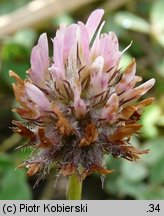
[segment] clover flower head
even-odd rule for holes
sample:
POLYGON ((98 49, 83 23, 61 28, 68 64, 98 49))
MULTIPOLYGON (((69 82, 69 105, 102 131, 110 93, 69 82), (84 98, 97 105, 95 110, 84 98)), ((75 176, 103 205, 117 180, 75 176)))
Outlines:
POLYGON ((10 75, 16 80, 13 86, 15 97, 19 105, 13 110, 22 117, 22 121, 13 121, 14 126, 13 130, 28 139, 29 141, 26 145, 34 148, 35 150, 29 159, 24 162, 21 166, 25 166, 28 168, 27 175, 33 175, 39 172, 43 177, 49 170, 51 165, 55 164, 58 173, 67 176, 76 173, 81 180, 91 173, 96 171, 104 175, 113 171, 106 169, 103 158, 105 154, 118 158, 122 157, 130 161, 137 160, 141 154, 145 154, 149 150, 144 150, 140 151, 130 144, 130 137, 138 132, 141 127, 137 122, 140 118, 143 108, 152 103, 153 98, 145 99, 139 102, 135 102, 153 86, 155 81, 152 79, 140 85, 135 85, 143 79, 135 75, 136 71, 136 63, 134 59, 127 67, 124 72, 120 72, 119 63, 122 55, 124 51, 120 51, 117 37, 114 32, 100 34, 105 22, 100 23, 104 12, 101 8, 92 12, 85 24, 81 22, 67 26, 61 25, 52 41, 53 47, 53 57, 49 58, 48 42, 46 32, 41 35, 36 46, 32 49, 31 58, 31 67, 27 72, 27 78, 23 80, 11 70, 10 75))

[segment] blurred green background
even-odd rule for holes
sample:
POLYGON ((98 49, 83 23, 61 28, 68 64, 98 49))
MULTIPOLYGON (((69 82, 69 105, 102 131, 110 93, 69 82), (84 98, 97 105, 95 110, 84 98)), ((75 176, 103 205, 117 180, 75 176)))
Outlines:
POLYGON ((25 72, 30 66, 30 53, 38 38, 42 32, 47 32, 49 39, 54 36, 59 23, 65 23, 69 24, 78 20, 81 20, 85 22, 91 11, 97 8, 104 8, 106 13, 104 17, 106 24, 103 30, 104 32, 115 31, 119 39, 120 45, 120 50, 122 50, 133 40, 132 45, 124 55, 119 66, 124 69, 134 56, 137 62, 137 74, 142 76, 144 81, 153 77, 157 80, 155 86, 146 96, 155 96, 155 103, 147 108, 144 113, 141 120, 143 125, 141 132, 141 137, 132 137, 132 143, 140 148, 150 148, 150 153, 144 156, 137 162, 131 162, 120 159, 114 159, 106 157, 108 168, 115 169, 113 173, 105 178, 104 190, 102 189, 100 177, 96 174, 87 177, 84 183, 83 194, 83 199, 164 199, 164 93, 164 0, 68 0, 37 0, 33 1, 27 0, 0 0, 0 107, 0 199, 65 199, 65 190, 67 182, 67 178, 60 178, 54 191, 55 180, 53 172, 39 183, 39 187, 32 189, 37 177, 26 177, 26 169, 16 170, 14 168, 29 156, 31 149, 21 150, 15 150, 16 147, 26 142, 18 135, 13 133, 10 128, 12 119, 19 118, 10 111, 14 104, 14 99, 12 89, 12 81, 8 74, 9 68, 18 73, 21 77, 25 77, 25 72))

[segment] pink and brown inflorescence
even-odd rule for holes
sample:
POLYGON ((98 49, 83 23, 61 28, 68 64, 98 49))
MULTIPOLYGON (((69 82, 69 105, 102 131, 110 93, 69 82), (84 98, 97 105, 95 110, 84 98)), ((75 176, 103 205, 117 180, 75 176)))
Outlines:
POLYGON ((49 58, 47 35, 44 32, 40 37, 36 46, 32 49, 31 58, 31 67, 27 72, 27 79, 23 80, 11 70, 10 74, 15 80, 13 87, 16 100, 19 106, 13 110, 22 117, 22 121, 13 121, 14 126, 13 130, 29 140, 26 146, 32 146, 35 150, 31 157, 21 165, 28 168, 28 175, 33 175, 38 172, 42 176, 48 172, 51 165, 54 163, 59 173, 65 176, 75 173, 82 179, 90 173, 97 171, 104 175, 112 172, 106 169, 103 160, 104 154, 110 154, 114 157, 121 157, 131 161, 138 159, 140 155, 149 152, 146 150, 140 151, 131 145, 129 141, 131 136, 137 133, 141 127, 137 122, 140 118, 143 108, 151 104, 154 98, 146 99, 136 103, 133 103, 147 92, 154 84, 154 78, 136 87, 134 86, 143 79, 135 75, 136 69, 136 63, 134 59, 121 74, 119 64, 122 55, 124 51, 120 52, 117 36, 112 32, 100 34, 105 22, 100 23, 104 12, 101 8, 92 13, 85 24, 81 22, 67 26, 61 25, 52 41, 53 45, 53 57, 49 58))

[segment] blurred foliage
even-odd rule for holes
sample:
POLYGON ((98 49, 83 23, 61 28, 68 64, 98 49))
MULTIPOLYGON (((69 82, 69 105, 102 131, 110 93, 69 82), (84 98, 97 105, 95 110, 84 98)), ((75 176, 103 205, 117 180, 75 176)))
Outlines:
POLYGON ((11 0, 13 1, 0 0, 0 15, 3 15, 13 11, 14 10, 15 10, 21 7, 22 6, 23 6, 29 2, 31 1, 29 0, 11 0))
MULTIPOLYGON (((133 40, 132 46, 126 52, 121 61, 120 66, 123 70, 133 57, 137 60, 137 74, 142 76, 144 81, 153 77, 156 79, 156 85, 148 94, 155 97, 155 103, 146 109, 141 120, 143 127, 141 131, 141 136, 132 138, 132 143, 142 149, 150 149, 150 153, 142 157, 139 161, 132 163, 128 161, 115 159, 108 157, 106 158, 109 168, 115 170, 112 174, 106 177, 105 181, 104 190, 101 187, 99 176, 95 174, 87 178, 84 184, 84 190, 83 197, 86 199, 164 199, 164 100, 164 4, 164 0, 134 0, 124 1, 114 0, 98 0, 84 8, 70 12, 72 13, 64 12, 58 17, 44 22, 39 28, 31 28, 20 30, 11 36, 7 36, 0 41, 0 101, 1 105, 0 114, 1 119, 0 128, 0 199, 64 199, 65 180, 60 178, 54 193, 52 189, 54 183, 53 176, 47 177, 44 182, 40 183, 39 187, 32 189, 37 177, 29 178, 26 175, 25 170, 15 170, 16 167, 23 162, 30 153, 30 148, 23 151, 15 151, 15 147, 21 145, 24 141, 10 130, 12 118, 17 118, 11 111, 11 107, 15 104, 11 86, 12 80, 8 75, 9 68, 15 71, 23 78, 26 76, 25 72, 30 66, 30 55, 32 47, 34 46, 40 33, 46 31, 49 37, 53 37, 56 27, 62 22, 70 24, 75 20, 81 20, 85 21, 90 12, 96 8, 105 8, 106 13, 105 16, 106 24, 103 31, 115 31, 118 35, 121 51, 133 40), (116 6, 111 11, 110 6, 114 1, 116 6)), ((26 4, 31 1, 25 0, 14 0, 12 1, 0 0, 0 16, 18 8, 26 4)))
POLYGON ((0 199, 31 199, 32 197, 32 195, 30 187, 27 183, 27 179, 26 175, 25 170, 22 170, 22 172, 15 170, 15 168, 18 164, 18 160, 20 164, 21 162, 21 158, 23 159, 25 158, 21 156, 25 156, 25 154, 22 155, 21 153, 17 154, 12 154, 0 153, 0 173, 1 177, 0 182, 0 199))

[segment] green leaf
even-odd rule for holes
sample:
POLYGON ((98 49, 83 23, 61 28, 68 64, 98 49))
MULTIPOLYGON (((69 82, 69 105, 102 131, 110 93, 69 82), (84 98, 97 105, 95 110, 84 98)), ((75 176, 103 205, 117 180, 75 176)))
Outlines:
POLYGON ((113 173, 109 175, 106 176, 105 181, 105 185, 104 187, 105 191, 109 193, 110 194, 118 194, 119 190, 118 191, 117 181, 116 181, 120 176, 120 170, 121 160, 116 159, 109 156, 106 156, 106 161, 107 167, 108 169, 112 169, 113 171, 113 173))
POLYGON ((15 157, 13 154, 0 153, 0 172, 1 176, 0 181, 0 200, 7 199, 5 200, 14 199, 12 200, 21 199, 31 199, 32 195, 30 189, 30 188, 27 182, 27 176, 25 172, 25 170, 15 170, 15 168, 20 162, 20 156, 24 154, 25 156, 25 152, 20 152, 22 151, 15 153, 15 157))
POLYGON ((142 197, 144 197, 141 199, 150 200, 163 200, 164 198, 164 187, 160 186, 162 187, 151 186, 153 187, 149 187, 147 191, 146 189, 146 191, 142 193, 142 197))
POLYGON ((141 182, 142 183, 136 183, 128 181, 127 180, 123 178, 119 178, 117 181, 117 186, 119 189, 120 196, 123 197, 129 195, 127 196, 132 196, 133 198, 141 200, 153 200, 164 199, 164 187, 157 187, 153 185, 149 185, 141 182))
POLYGON ((142 160, 144 160, 144 164, 145 163, 150 166, 152 167, 152 166, 158 162, 159 158, 163 157, 164 153, 164 137, 159 138, 153 139, 152 139, 146 142, 144 146, 145 149, 149 149, 150 150, 149 154, 144 155, 142 156, 142 160))
POLYGON ((136 199, 144 199, 144 195, 142 195, 148 191, 148 188, 146 184, 137 182, 133 182, 129 181, 126 179, 122 177, 123 178, 118 178, 117 182, 117 186, 119 190, 119 193, 121 197, 128 196, 126 195, 134 197, 136 199))
POLYGON ((11 166, 12 162, 11 158, 9 157, 10 156, 4 153, 0 153, 0 173, 2 173, 11 166))
POLYGON ((1 181, 0 192, 0 200, 18 200, 31 199, 31 192, 29 187, 26 181, 26 175, 25 171, 21 170, 15 170, 11 165, 10 169, 8 169, 6 173, 5 172, 1 181))
POLYGON ((116 23, 123 27, 124 28, 140 32, 145 33, 149 33, 150 29, 150 27, 149 23, 140 17, 139 17, 134 14, 129 12, 123 12, 125 11, 116 13, 115 18, 116 23))
POLYGON ((138 162, 133 162, 125 161, 125 159, 122 163, 121 170, 123 177, 129 181, 136 182, 142 181, 146 176, 147 178, 148 172, 148 171, 146 167, 140 162, 142 161, 138 162))
POLYGON ((158 159, 159 160, 155 163, 151 169, 150 174, 150 181, 153 183, 159 184, 163 184, 164 182, 164 158, 162 154, 162 157, 158 159))

